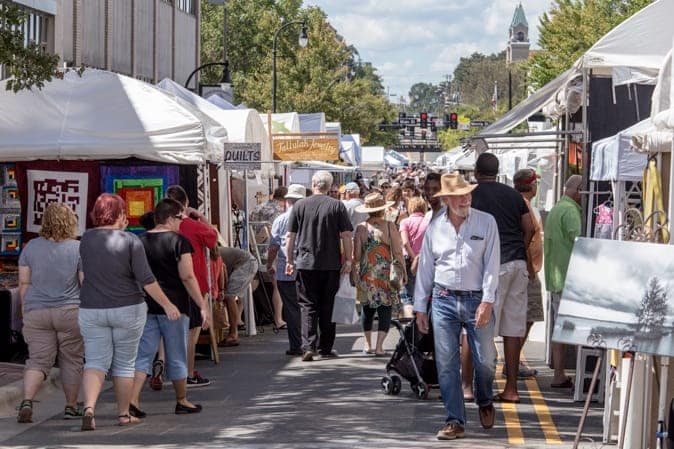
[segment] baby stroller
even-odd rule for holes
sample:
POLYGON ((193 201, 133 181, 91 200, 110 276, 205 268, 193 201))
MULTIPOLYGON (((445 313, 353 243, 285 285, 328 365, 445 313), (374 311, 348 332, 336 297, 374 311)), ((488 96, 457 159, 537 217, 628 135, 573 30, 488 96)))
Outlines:
POLYGON ((431 385, 437 385, 437 371, 433 355, 433 333, 423 334, 416 328, 415 318, 392 320, 392 325, 397 328, 400 334, 400 339, 386 367, 386 375, 380 381, 385 394, 396 395, 400 393, 402 385, 401 376, 410 382, 411 389, 419 399, 426 399, 431 385))

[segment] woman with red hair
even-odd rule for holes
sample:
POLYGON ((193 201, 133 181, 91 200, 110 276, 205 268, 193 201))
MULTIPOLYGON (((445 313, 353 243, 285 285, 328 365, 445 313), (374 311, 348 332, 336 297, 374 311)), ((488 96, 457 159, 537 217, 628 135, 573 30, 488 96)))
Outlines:
POLYGON ((95 228, 85 231, 80 243, 80 253, 84 278, 80 294, 79 324, 85 347, 85 363, 83 379, 84 402, 82 430, 95 430, 94 409, 106 375, 110 369, 117 400, 119 426, 138 422, 137 418, 129 415, 129 404, 132 393, 135 370, 134 366, 140 338, 146 321, 147 309, 142 288, 162 307, 170 320, 178 320, 180 313, 163 292, 150 269, 142 243, 136 235, 124 231, 128 224, 124 200, 116 195, 103 193, 97 199, 90 215, 95 228))

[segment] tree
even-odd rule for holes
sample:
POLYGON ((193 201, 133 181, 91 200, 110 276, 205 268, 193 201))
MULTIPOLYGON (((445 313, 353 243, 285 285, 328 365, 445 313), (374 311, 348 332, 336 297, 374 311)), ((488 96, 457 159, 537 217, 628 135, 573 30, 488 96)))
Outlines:
POLYGON ((540 88, 566 70, 596 42, 609 31, 639 10, 651 3, 651 0, 553 0, 552 9, 541 16, 538 27, 539 33, 538 44, 542 49, 534 53, 526 64, 529 71, 530 82, 534 88, 540 88))
MULTIPOLYGON (((323 10, 316 7, 301 9, 301 0, 230 0, 227 5, 228 29, 228 53, 234 86, 235 100, 260 111, 270 111, 272 102, 272 45, 274 33, 282 24, 290 21, 305 20, 309 28, 309 45, 301 49, 297 42, 300 26, 290 27, 279 34, 277 42, 277 104, 280 111, 324 112, 328 121, 340 121, 345 133, 359 133, 363 142, 367 144, 391 142, 392 133, 377 131, 377 124, 395 117, 395 109, 386 99, 380 78, 371 65, 361 63, 356 48, 347 45, 328 22, 323 10)), ((222 6, 219 10, 202 0, 202 61, 222 60, 222 6)), ((220 76, 216 73, 208 76, 220 76)))
POLYGON ((34 87, 41 89, 46 81, 51 81, 53 76, 60 76, 56 70, 59 59, 58 55, 44 53, 39 43, 30 42, 24 47, 24 37, 22 27, 27 17, 27 12, 23 9, 8 1, 0 0, 0 65, 4 65, 11 77, 6 84, 6 89, 16 92, 25 89, 30 89, 34 87))
POLYGON ((444 106, 444 97, 442 89, 439 85, 435 85, 431 83, 425 83, 421 82, 415 84, 410 88, 409 95, 410 102, 409 104, 408 111, 412 113, 428 112, 437 115, 441 113, 444 106))
POLYGON ((667 292, 661 287, 658 277, 654 276, 649 279, 648 286, 644 294, 639 308, 637 312, 638 321, 637 332, 650 332, 661 327, 664 323, 667 313, 668 308, 667 303, 667 292))

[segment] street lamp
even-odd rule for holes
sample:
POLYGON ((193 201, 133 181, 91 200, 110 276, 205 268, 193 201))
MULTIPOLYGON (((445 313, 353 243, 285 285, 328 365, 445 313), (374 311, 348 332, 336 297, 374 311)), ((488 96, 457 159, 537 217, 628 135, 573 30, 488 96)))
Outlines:
POLYGON ((193 76, 199 71, 205 68, 216 66, 223 66, 223 70, 221 78, 219 83, 224 91, 228 91, 231 87, 232 83, 230 76, 229 65, 229 61, 227 60, 223 62, 217 62, 207 63, 200 66, 190 73, 184 85, 185 88, 189 88, 189 84, 193 76))
POLYGON ((272 109, 273 113, 277 113, 277 68, 276 64, 277 50, 277 38, 281 31, 290 26, 297 24, 301 25, 301 28, 298 41, 299 47, 305 48, 308 42, 308 28, 305 21, 295 21, 284 24, 275 31, 273 39, 273 78, 272 109))

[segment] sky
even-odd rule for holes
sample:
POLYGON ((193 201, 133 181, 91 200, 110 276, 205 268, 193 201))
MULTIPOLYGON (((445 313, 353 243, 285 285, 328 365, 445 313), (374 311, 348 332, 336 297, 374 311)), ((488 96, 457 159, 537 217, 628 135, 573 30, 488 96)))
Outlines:
MULTIPOLYGON (((445 80, 445 75, 452 74, 461 57, 467 57, 476 52, 487 54, 500 52, 506 48, 509 28, 518 0, 304 0, 304 6, 319 6, 327 15, 329 21, 345 39, 347 43, 357 48, 363 61, 372 63, 377 69, 393 101, 397 102, 401 95, 407 97, 410 87, 417 82, 427 82, 435 84, 445 80)), ((529 38, 532 50, 537 46, 539 16, 551 8, 551 0, 521 0, 529 26, 529 38)))

